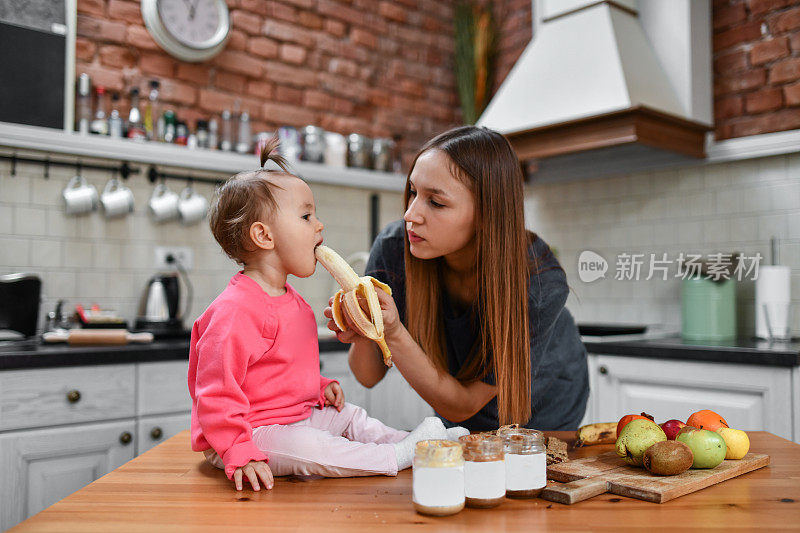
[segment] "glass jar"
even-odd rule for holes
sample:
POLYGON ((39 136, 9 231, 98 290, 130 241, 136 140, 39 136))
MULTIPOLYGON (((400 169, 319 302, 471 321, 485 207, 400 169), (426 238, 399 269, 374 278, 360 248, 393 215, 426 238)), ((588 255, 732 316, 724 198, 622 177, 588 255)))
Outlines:
POLYGON ((510 498, 537 498, 546 485, 546 453, 543 433, 537 430, 522 428, 501 428, 497 433, 504 441, 506 476, 506 496, 510 498))
POLYGON ((446 516, 460 512, 464 507, 465 503, 464 480, 464 462, 461 444, 446 440, 426 440, 417 442, 413 464, 412 500, 416 511, 421 514, 437 516, 446 516))
POLYGON ((323 163, 325 152, 325 132, 323 128, 317 126, 309 125, 303 129, 303 160, 316 163, 323 163))
POLYGON ((347 141, 344 136, 338 133, 330 132, 325 132, 325 148, 324 163, 327 165, 332 167, 343 168, 347 166, 347 141))
POLYGON ((504 452, 504 442, 501 437, 483 434, 461 436, 458 441, 463 445, 464 465, 465 500, 466 507, 481 508, 489 508, 498 506, 505 498, 506 490, 504 452))
POLYGON ((378 138, 373 141, 373 168, 380 171, 389 172, 393 171, 394 142, 392 139, 384 138, 378 138))
POLYGON ((372 142, 369 138, 359 134, 353 133, 348 136, 348 166, 358 168, 362 168, 367 169, 372 168, 372 142))

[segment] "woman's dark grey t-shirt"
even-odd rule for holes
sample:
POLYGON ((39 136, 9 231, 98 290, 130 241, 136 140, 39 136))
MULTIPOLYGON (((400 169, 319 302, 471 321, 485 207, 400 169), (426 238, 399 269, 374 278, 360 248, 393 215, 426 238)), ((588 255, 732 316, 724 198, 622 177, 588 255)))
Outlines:
MULTIPOLYGON (((529 328, 531 344, 532 392, 532 418, 525 426, 543 430, 575 430, 584 415, 589 392, 589 386, 586 351, 580 339, 573 317, 564 306, 568 295, 566 276, 549 247, 542 239, 536 236, 528 253, 537 257, 539 274, 531 274, 528 292, 529 328)), ((404 253, 404 223, 401 219, 388 225, 377 237, 372 247, 365 272, 391 286, 401 321, 406 324, 404 253)), ((479 317, 474 316, 474 310, 458 314, 444 296, 442 301, 449 372, 454 376, 466 362, 479 334, 479 317)), ((495 397, 472 417, 457 424, 474 432, 498 428, 497 400, 495 397)), ((494 384, 494 377, 491 372, 483 381, 494 384)), ((456 425, 440 416, 447 426, 456 425)))

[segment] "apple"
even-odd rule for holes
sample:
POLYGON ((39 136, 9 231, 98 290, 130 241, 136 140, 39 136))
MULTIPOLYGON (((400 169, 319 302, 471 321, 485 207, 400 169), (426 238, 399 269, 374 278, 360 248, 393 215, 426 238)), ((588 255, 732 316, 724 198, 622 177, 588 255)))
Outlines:
POLYGON ((719 434, 710 430, 698 429, 690 426, 686 426, 677 433, 676 440, 685 444, 691 449, 694 458, 692 468, 697 469, 713 468, 720 464, 725 458, 727 453, 727 446, 723 437, 719 434))
POLYGON ((660 426, 665 433, 668 440, 675 440, 678 433, 683 427, 686 427, 686 424, 679 420, 673 419, 660 424, 660 426))

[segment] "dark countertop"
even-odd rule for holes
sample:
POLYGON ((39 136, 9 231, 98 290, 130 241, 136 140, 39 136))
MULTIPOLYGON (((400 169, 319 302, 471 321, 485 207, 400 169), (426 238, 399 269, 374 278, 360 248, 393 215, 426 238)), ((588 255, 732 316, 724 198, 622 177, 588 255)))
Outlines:
MULTIPOLYGON (((618 336, 613 339, 599 340, 583 338, 588 353, 619 356, 648 357, 662 359, 704 361, 786 367, 800 366, 800 340, 795 339, 792 343, 770 343, 766 341, 750 339, 740 339, 728 342, 708 342, 684 341, 678 336, 641 339, 625 339, 618 336)), ((119 346, 70 346, 66 344, 43 344, 35 340, 23 341, 0 341, 0 371, 15 369, 163 361, 188 359, 189 339, 171 340, 160 340, 147 344, 131 344, 119 346)), ((322 339, 320 343, 320 353, 348 350, 348 346, 333 339, 322 339)))
MULTIPOLYGON (((151 343, 143 344, 134 343, 115 346, 71 346, 64 343, 44 344, 35 339, 20 341, 0 341, 0 370, 70 366, 151 362, 188 359, 189 353, 189 338, 169 340, 157 340, 151 343)), ((320 352, 344 351, 348 347, 334 339, 322 339, 320 343, 320 352)))
POLYGON ((763 340, 745 338, 732 341, 685 341, 678 335, 668 337, 624 340, 617 337, 613 340, 598 341, 583 339, 588 352, 595 354, 656 358, 661 359, 703 361, 785 367, 793 367, 800 366, 800 339, 794 339, 790 342, 773 343, 763 340))

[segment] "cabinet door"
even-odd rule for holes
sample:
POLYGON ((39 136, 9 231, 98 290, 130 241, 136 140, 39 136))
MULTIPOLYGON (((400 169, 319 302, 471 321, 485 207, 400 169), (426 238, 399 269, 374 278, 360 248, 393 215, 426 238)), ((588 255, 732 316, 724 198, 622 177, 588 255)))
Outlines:
POLYGON ((136 445, 137 455, 143 453, 167 439, 182 431, 190 429, 191 419, 191 413, 184 413, 184 414, 143 417, 137 420, 137 447, 136 445))
POLYGON ((137 399, 137 416, 173 413, 191 410, 191 398, 189 393, 187 377, 188 373, 188 362, 184 360, 163 362, 141 363, 137 364, 137 399))
POLYGON ((418 394, 408 383, 396 367, 391 367, 387 372, 384 378, 376 385, 368 391, 370 416, 380 420, 386 425, 403 430, 413 430, 426 416, 434 416, 434 410, 418 394))
POLYGON ((668 360, 598 355, 595 370, 597 421, 614 421, 626 414, 637 414, 643 411, 653 415, 659 423, 673 418, 685 421, 695 411, 709 409, 721 414, 732 427, 744 430, 764 430, 790 440, 792 436, 791 399, 791 370, 787 368, 735 364, 668 360))
POLYGON ((134 438, 135 424, 133 420, 119 422, 78 425, 47 429, 11 432, 0 435, 0 521, 0 530, 4 530, 42 510, 111 471, 133 458, 135 446, 134 438))
POLYGON ((349 367, 348 358, 348 352, 323 352, 320 356, 320 364, 321 374, 328 378, 337 380, 342 388, 345 395, 345 401, 354 405, 359 406, 369 411, 369 407, 367 404, 368 389, 362 386, 353 375, 349 367))

